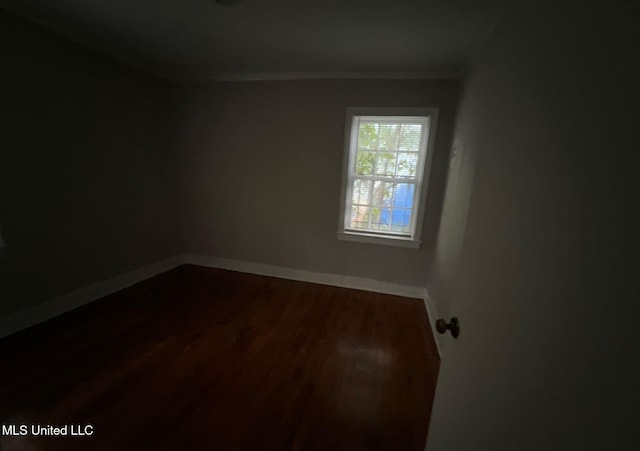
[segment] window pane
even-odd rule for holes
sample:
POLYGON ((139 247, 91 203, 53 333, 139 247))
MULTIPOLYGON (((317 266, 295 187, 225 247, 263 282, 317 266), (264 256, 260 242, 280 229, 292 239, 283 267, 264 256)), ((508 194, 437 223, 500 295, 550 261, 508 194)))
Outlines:
POLYGON ((397 153, 391 152, 378 152, 376 164, 375 176, 391 177, 395 177, 396 173, 397 153))
POLYGON ((380 209, 380 214, 378 218, 377 224, 379 230, 386 230, 386 231, 390 230, 391 214, 392 210, 393 209, 384 207, 380 209))
POLYGON ((374 184, 372 200, 372 205, 377 207, 390 206, 392 202, 394 189, 394 184, 391 182, 375 181, 374 184))
POLYGON ((358 229, 368 229, 369 227, 370 211, 369 207, 362 206, 353 207, 355 210, 355 217, 352 217, 352 227, 358 229))
POLYGON ((403 124, 402 129, 400 135, 400 142, 399 149, 402 151, 412 151, 417 152, 419 149, 420 140, 422 129, 422 124, 403 124))
POLYGON ((373 123, 361 122, 359 126, 358 143, 358 150, 376 150, 378 145, 378 134, 379 124, 373 123))
POLYGON ((352 198, 352 203, 355 204, 365 205, 369 205, 372 182, 371 180, 364 180, 356 179, 353 181, 352 198))
POLYGON ((345 200, 347 204, 345 226, 357 233, 375 232, 383 235, 387 233, 408 235, 414 232, 411 226, 417 217, 416 204, 417 188, 423 182, 417 178, 425 161, 421 146, 427 143, 427 136, 429 129, 429 118, 425 115, 414 116, 412 110, 402 110, 400 114, 384 116, 374 115, 353 116, 357 129, 349 131, 348 141, 353 138, 356 142, 349 141, 347 146, 349 167, 347 191, 351 192, 345 200))
POLYGON ((352 206, 349 220, 350 226, 348 227, 353 228, 357 227, 356 226, 357 214, 357 207, 353 206, 352 206))
POLYGON ((410 178, 415 178, 417 174, 416 172, 417 168, 418 158, 418 153, 398 153, 397 172, 397 177, 410 178))
POLYGON ((371 229, 376 230, 380 230, 380 221, 382 208, 375 206, 371 208, 371 229))
POLYGON ((361 180, 355 180, 353 181, 352 192, 352 204, 357 204, 359 199, 361 180))
POLYGON ((380 216, 381 230, 390 230, 391 214, 392 209, 388 208, 383 208, 380 216))
POLYGON ((410 230, 411 214, 412 214, 411 210, 407 209, 394 209, 392 213, 391 228, 392 231, 403 233, 408 233, 410 230))
POLYGON ((375 163, 375 152, 363 151, 357 153, 356 160, 355 170, 357 175, 372 175, 375 163))
POLYGON ((414 195, 415 185, 411 184, 402 183, 397 185, 395 190, 394 197, 393 206, 396 208, 412 208, 414 195))
POLYGON ((379 143, 378 150, 398 150, 400 125, 398 124, 380 124, 379 131, 379 143))

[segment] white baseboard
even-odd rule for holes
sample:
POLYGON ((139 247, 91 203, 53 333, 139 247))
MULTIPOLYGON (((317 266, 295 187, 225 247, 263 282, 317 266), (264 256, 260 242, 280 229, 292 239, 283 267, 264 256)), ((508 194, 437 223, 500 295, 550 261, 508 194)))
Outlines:
POLYGON ((5 317, 0 318, 0 338, 7 336, 19 331, 35 325, 84 305, 127 287, 184 264, 183 256, 179 255, 160 261, 81 289, 45 302, 25 310, 17 312, 5 317))
POLYGON ((413 298, 423 299, 424 288, 379 281, 371 279, 310 271, 243 261, 190 254, 185 254, 185 263, 215 268, 286 279, 361 290, 413 298))
POLYGON ((230 259, 219 258, 193 254, 182 254, 160 261, 53 299, 0 319, 0 338, 7 336, 72 310, 127 287, 184 264, 190 264, 286 279, 395 295, 405 297, 422 299, 425 305, 438 351, 441 355, 441 336, 435 332, 435 324, 437 313, 426 288, 392 283, 364 278, 327 273, 316 272, 230 259))
POLYGON ((427 288, 423 288, 423 299, 430 323, 432 332, 437 349, 440 356, 442 358, 443 335, 438 333, 435 327, 436 320, 438 319, 438 314, 437 309, 435 304, 430 296, 427 288))
POLYGON ((439 354, 441 349, 441 335, 437 334, 435 327, 437 316, 436 307, 430 299, 427 288, 397 284, 364 278, 309 271, 237 260, 212 257, 194 254, 184 254, 184 263, 202 266, 286 279, 320 284, 394 295, 405 297, 422 299, 425 305, 434 338, 439 354))

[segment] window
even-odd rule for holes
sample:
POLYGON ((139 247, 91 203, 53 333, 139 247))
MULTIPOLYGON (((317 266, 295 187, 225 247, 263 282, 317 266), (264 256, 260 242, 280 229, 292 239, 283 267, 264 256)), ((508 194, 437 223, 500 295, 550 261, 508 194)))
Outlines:
POLYGON ((349 108, 347 114, 345 153, 338 237, 343 240, 385 244, 417 248, 421 245, 420 238, 437 117, 437 109, 389 109, 349 108))

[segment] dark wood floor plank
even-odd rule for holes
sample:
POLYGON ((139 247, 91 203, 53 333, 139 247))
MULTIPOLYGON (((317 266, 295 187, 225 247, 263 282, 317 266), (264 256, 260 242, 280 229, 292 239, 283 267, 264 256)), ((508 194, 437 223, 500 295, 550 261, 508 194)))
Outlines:
POLYGON ((3 424, 94 424, 96 434, 90 438, 0 437, 0 449, 79 450, 423 450, 439 362, 424 305, 420 300, 185 265, 109 296, 91 304, 0 341, 0 419, 3 424))

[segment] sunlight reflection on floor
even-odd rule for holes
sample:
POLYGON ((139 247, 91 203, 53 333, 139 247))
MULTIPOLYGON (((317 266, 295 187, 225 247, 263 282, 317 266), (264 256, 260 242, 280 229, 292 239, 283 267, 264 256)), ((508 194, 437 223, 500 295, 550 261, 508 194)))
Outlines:
POLYGON ((393 360, 393 354, 386 349, 369 347, 344 343, 340 343, 337 348, 338 354, 347 361, 342 377, 339 383, 339 393, 336 414, 341 417, 366 421, 375 421, 379 416, 381 405, 381 393, 389 374, 393 360))

